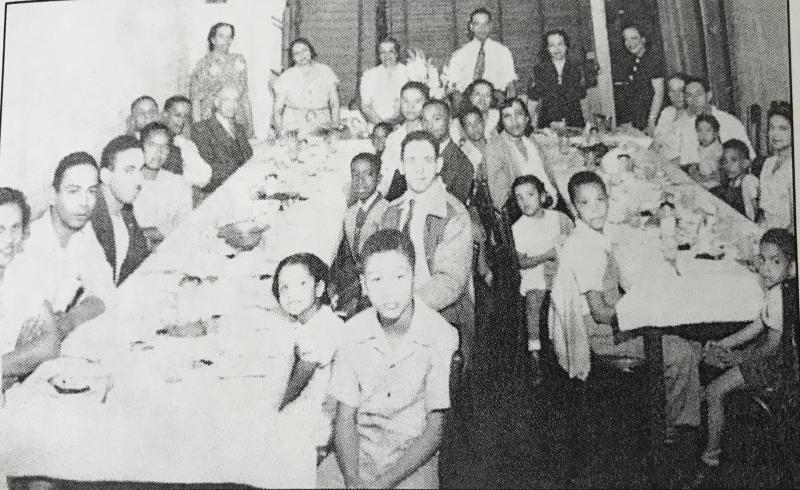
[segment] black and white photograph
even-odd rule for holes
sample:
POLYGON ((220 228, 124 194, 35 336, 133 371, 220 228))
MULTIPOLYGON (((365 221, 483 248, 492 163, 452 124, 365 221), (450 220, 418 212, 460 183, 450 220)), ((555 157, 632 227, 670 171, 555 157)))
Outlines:
POLYGON ((800 4, 782 0, 2 0, 0 74, 0 490, 190 490, 276 488, 800 488, 800 323, 793 97, 800 74, 800 4))

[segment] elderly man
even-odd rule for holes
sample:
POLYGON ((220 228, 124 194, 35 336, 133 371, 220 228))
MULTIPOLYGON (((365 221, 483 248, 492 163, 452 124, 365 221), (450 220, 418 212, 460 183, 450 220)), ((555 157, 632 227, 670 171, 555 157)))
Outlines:
POLYGON ((473 37, 469 42, 453 53, 448 66, 449 75, 454 84, 456 90, 461 94, 474 80, 485 79, 491 83, 501 96, 514 97, 516 93, 514 83, 517 79, 512 54, 507 47, 489 37, 492 31, 493 25, 491 12, 484 8, 480 8, 473 11, 470 17, 469 29, 473 37))
POLYGON ((237 89, 229 86, 222 89, 217 93, 214 103, 214 113, 210 118, 195 124, 192 130, 192 139, 196 144, 203 159, 211 166, 212 174, 210 181, 202 190, 207 195, 213 192, 252 156, 253 151, 247 137, 246 129, 240 124, 235 121, 239 95, 237 89))

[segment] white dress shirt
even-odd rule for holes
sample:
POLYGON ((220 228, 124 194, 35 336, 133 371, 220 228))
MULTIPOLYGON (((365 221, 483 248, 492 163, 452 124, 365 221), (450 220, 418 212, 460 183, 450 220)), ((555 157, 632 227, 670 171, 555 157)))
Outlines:
POLYGON ((75 299, 79 289, 85 289, 81 297, 95 296, 108 303, 115 290, 112 276, 102 248, 96 238, 91 222, 87 222, 83 228, 72 235, 65 248, 61 246, 52 221, 52 209, 29 226, 29 237, 23 244, 23 252, 17 256, 7 269, 1 286, 0 307, 4 314, 3 322, 0 326, 0 352, 4 353, 13 349, 21 326, 26 319, 38 316, 45 302, 55 312, 63 312, 75 299))
POLYGON ((137 221, 142 228, 149 227, 155 227, 165 236, 169 235, 172 231, 192 210, 192 194, 190 185, 184 177, 164 170, 159 170, 154 180, 143 179, 141 190, 134 203, 134 211, 137 221))
POLYGON ((382 120, 390 119, 399 113, 400 101, 400 93, 403 86, 408 80, 405 64, 397 64, 392 69, 388 69, 381 64, 365 71, 361 78, 360 93, 362 104, 369 103, 377 114, 382 120))
POLYGON ((381 170, 381 180, 378 186, 377 190, 386 195, 391 184, 395 170, 399 170, 402 175, 404 172, 401 163, 401 148, 403 139, 407 136, 408 132, 406 124, 402 124, 395 129, 386 139, 385 149, 381 156, 382 163, 381 170))
POLYGON ((222 116, 218 113, 219 112, 215 113, 215 117, 220 123, 226 131, 231 137, 231 138, 236 139, 231 123, 228 119, 222 116))
MULTIPOLYGON (((512 54, 507 47, 492 39, 487 39, 484 46, 485 58, 485 65, 483 78, 492 83, 495 89, 505 91, 510 83, 518 78, 514 66, 512 54)), ((474 79, 474 72, 481 44, 479 40, 473 39, 453 53, 448 66, 450 80, 454 83, 457 90, 463 92, 474 79)))

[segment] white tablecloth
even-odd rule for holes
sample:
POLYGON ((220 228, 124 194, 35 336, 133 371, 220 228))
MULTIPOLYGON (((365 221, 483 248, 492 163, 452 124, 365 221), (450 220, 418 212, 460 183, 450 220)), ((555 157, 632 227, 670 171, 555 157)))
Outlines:
POLYGON ((269 310, 276 305, 271 293, 271 274, 282 256, 307 250, 330 262, 339 242, 351 156, 370 147, 367 141, 341 141, 327 159, 311 155, 304 164, 288 160, 288 149, 263 143, 254 145, 254 157, 198 208, 122 286, 107 313, 75 330, 62 345, 62 357, 42 365, 22 384, 8 390, 6 406, 0 411, 0 472, 12 476, 39 475, 62 479, 106 481, 238 483, 264 487, 314 487, 316 453, 308 414, 314 411, 295 403, 280 413, 276 411, 295 355, 292 327, 278 314, 269 310), (270 225, 261 244, 252 251, 237 253, 216 236, 218 225, 246 220, 270 225), (48 381, 49 377, 73 370, 77 362, 97 375, 88 394, 58 395, 48 381), (156 334, 167 323, 219 315, 207 337, 179 339, 156 334), (301 193, 306 199, 282 205, 275 201, 253 199, 257 192, 301 193), (205 278, 201 287, 178 287, 185 273, 205 278))
MULTIPOLYGON (((618 135, 613 139, 615 144, 628 144, 637 166, 654 168, 652 175, 625 173, 623 183, 610 189, 610 209, 605 232, 612 242, 615 256, 620 266, 623 286, 626 293, 616 305, 620 330, 632 330, 643 327, 664 327, 700 323, 749 321, 756 318, 763 301, 763 294, 758 281, 758 276, 736 261, 737 242, 752 244, 761 236, 757 225, 741 215, 697 184, 677 166, 643 147, 649 140, 633 135, 618 135), (718 219, 718 238, 725 247, 725 259, 716 261, 696 259, 697 250, 679 251, 675 267, 664 259, 658 228, 634 227, 624 221, 627 211, 657 207, 663 190, 668 188, 691 197, 696 208, 709 204, 716 208, 718 219)), ((572 174, 585 169, 583 157, 576 148, 562 154, 557 141, 541 137, 536 139, 542 152, 547 170, 565 201, 569 202, 567 184, 572 174)))

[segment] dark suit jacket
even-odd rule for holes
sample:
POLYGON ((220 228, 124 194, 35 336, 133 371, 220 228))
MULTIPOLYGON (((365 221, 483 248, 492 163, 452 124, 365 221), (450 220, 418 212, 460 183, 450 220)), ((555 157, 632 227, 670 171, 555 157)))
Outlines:
POLYGON ((216 118, 213 116, 205 120, 195 124, 192 130, 192 138, 198 148, 199 154, 212 167, 212 174, 209 184, 202 190, 208 193, 213 192, 230 176, 252 156, 253 150, 248 140, 246 131, 243 126, 233 121, 231 122, 235 138, 234 140, 216 118))
MULTIPOLYGON (((114 273, 114 282, 118 286, 144 261, 149 254, 149 250, 147 246, 147 241, 133 214, 132 208, 125 211, 124 220, 128 229, 129 241, 127 254, 123 262, 118 275, 114 273)), ((113 271, 116 272, 116 248, 113 225, 103 192, 99 192, 95 208, 91 218, 92 226, 99 242, 104 251, 107 260, 113 271)))
POLYGON ((174 145, 170 145, 169 152, 162 169, 167 170, 178 175, 183 175, 183 160, 181 151, 178 147, 174 145))
POLYGON ((442 151, 443 165, 441 172, 441 177, 446 187, 447 191, 454 195, 458 200, 465 204, 470 196, 473 184, 474 167, 470 160, 458 146, 451 140, 442 151))

